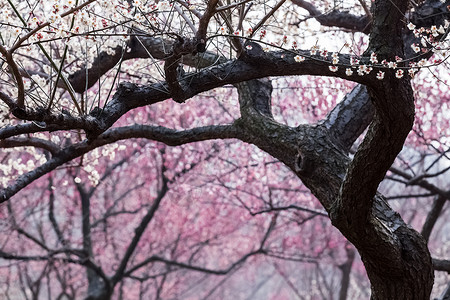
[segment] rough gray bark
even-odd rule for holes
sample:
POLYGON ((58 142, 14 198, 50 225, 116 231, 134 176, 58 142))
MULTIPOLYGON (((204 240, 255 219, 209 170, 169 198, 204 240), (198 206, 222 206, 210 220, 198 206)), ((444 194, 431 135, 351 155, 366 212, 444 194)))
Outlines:
POLYGON ((353 176, 348 179, 346 173, 351 162, 344 149, 337 147, 324 125, 304 125, 294 128, 276 122, 271 118, 251 105, 256 102, 253 98, 271 94, 266 82, 250 81, 239 85, 242 118, 236 122, 242 139, 257 146, 283 162, 293 170, 318 199, 329 213, 333 223, 357 248, 366 267, 372 286, 372 299, 428 299, 433 282, 431 259, 424 239, 404 222, 396 212, 392 210, 382 196, 374 193, 368 200, 369 191, 365 191, 359 186, 343 195, 342 188, 345 180, 352 180, 351 185, 366 184, 367 179, 362 176, 353 176), (364 201, 367 207, 363 207, 358 201, 364 201), (364 214, 365 209, 369 210, 364 214))
MULTIPOLYGON (((174 145, 217 138, 236 138, 255 145, 286 164, 305 184, 319 200, 328 213, 332 222, 357 248, 365 265, 372 287, 372 299, 429 299, 433 278, 432 261, 424 238, 405 223, 377 191, 378 186, 402 147, 414 119, 414 99, 409 81, 405 78, 399 80, 387 71, 385 81, 378 81, 372 76, 346 76, 342 67, 335 73, 328 70, 328 63, 309 58, 303 64, 293 63, 294 52, 255 53, 245 52, 236 60, 224 62, 185 77, 172 78, 178 80, 176 95, 183 101, 201 92, 226 84, 237 84, 242 117, 230 125, 219 125, 180 131, 154 126, 137 125, 119 128, 110 128, 123 114, 135 108, 156 103, 175 96, 170 84, 160 83, 144 86, 122 82, 113 98, 102 111, 98 109, 82 116, 52 113, 45 110, 17 107, 14 101, 0 92, 0 98, 9 106, 15 117, 36 122, 0 129, 3 146, 22 144, 22 140, 7 140, 19 134, 55 130, 80 129, 86 133, 86 140, 62 149, 55 145, 38 141, 29 141, 52 152, 52 158, 45 164, 19 178, 17 183, 0 192, 0 201, 5 201, 36 179, 69 161, 105 144, 128 138, 146 138, 174 145), (269 79, 253 80, 265 76, 302 74, 343 77, 366 85, 357 87, 320 124, 304 125, 293 128, 277 122, 272 117, 270 104, 272 88, 269 79), (369 128, 365 138, 352 160, 347 155, 353 143, 370 122, 369 128)), ((373 51, 382 59, 394 60, 395 55, 404 57, 411 49, 402 49, 410 35, 403 31, 408 1, 394 0, 377 0, 374 8, 370 42, 364 60, 373 51)), ((90 74, 89 87, 111 66, 117 62, 123 50, 118 48, 113 56, 100 56, 92 69, 74 74, 70 78, 78 92, 86 89, 85 74, 90 74)), ((156 58, 166 59, 169 54, 151 44, 162 40, 148 38, 146 44, 133 39, 128 46, 134 50, 126 58, 146 56, 151 47, 156 58)), ((124 260, 116 276, 109 278, 87 261, 86 265, 92 269, 87 275, 92 286, 98 286, 98 276, 105 282, 112 280, 115 285, 126 272, 127 262, 133 251, 132 246, 128 258, 124 260)), ((444 4, 436 0, 430 0, 418 11, 424 20, 442 21, 444 4)), ((96 296, 92 287, 90 299, 109 299, 112 291, 106 288, 96 296)), ((348 63, 349 55, 340 55, 340 62, 348 63)), ((85 238, 84 249, 89 252, 91 242, 85 238)), ((434 265, 444 269, 446 265, 435 259, 434 265)), ((89 211, 82 211, 88 219, 89 211)), ((182 59, 194 59, 188 55, 182 59)), ((89 233, 83 228, 84 235, 89 233)))

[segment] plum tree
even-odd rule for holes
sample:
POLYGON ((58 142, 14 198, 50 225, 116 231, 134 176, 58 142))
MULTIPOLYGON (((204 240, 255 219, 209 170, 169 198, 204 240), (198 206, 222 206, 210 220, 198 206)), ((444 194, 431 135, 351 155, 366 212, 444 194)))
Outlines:
MULTIPOLYGON (((1 52, 0 93, 3 122, 0 131, 2 186, 0 194, 4 219, 1 255, 4 263, 5 295, 33 298, 139 299, 251 298, 314 297, 330 298, 365 297, 366 288, 351 288, 350 274, 357 249, 370 282, 371 299, 429 299, 433 288, 434 270, 450 272, 449 260, 432 258, 427 244, 434 227, 445 236, 445 226, 438 221, 448 216, 443 211, 449 195, 440 179, 448 169, 448 71, 447 67, 450 1, 426 0, 419 5, 411 1, 392 0, 358 1, 240 1, 122 1, 88 0, 21 1, 9 0, 0 4, 1 52), (379 188, 385 177, 397 183, 394 188, 384 181, 380 188, 389 194, 400 186, 408 194, 391 196, 416 201, 414 208, 399 207, 395 211, 379 188), (286 288, 280 293, 274 275, 282 279, 286 288), (418 213, 424 196, 429 214, 418 213), (311 287, 301 286, 301 278, 309 278, 311 287), (301 263, 307 272, 300 272, 293 263, 301 263), (409 224, 423 227, 420 234, 409 224), (411 219, 405 223, 398 210, 411 219), (234 279, 246 277, 252 284, 234 279), (330 227, 331 223, 346 240, 330 227), (333 263, 319 265, 319 260, 333 263)), ((429 247, 445 253, 449 243, 429 247)))

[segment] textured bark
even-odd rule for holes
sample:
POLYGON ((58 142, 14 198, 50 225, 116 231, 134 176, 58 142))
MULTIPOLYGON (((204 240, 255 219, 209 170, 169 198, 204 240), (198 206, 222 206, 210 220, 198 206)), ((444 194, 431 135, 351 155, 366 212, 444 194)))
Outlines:
POLYGON ((329 130, 330 135, 335 143, 341 148, 348 152, 355 141, 355 137, 358 137, 367 127, 373 119, 374 109, 372 104, 366 87, 361 85, 357 85, 327 116, 323 123, 325 127, 329 130))
MULTIPOLYGON (((411 125, 411 110, 406 110, 410 118, 405 118, 404 123, 395 125, 402 128, 398 128, 389 123, 389 127, 399 136, 395 136, 383 123, 388 116, 376 116, 365 142, 357 151, 365 155, 351 161, 343 148, 336 145, 336 139, 324 125, 304 125, 293 128, 278 123, 260 110, 261 104, 270 100, 270 86, 257 80, 238 85, 242 117, 236 123, 242 134, 240 138, 257 146, 283 162, 293 170, 318 199, 329 213, 333 223, 357 248, 366 267, 372 286, 372 299, 429 299, 433 282, 433 272, 430 255, 424 239, 403 221, 399 215, 391 209, 383 197, 376 193, 376 188, 401 147, 411 125), (380 160, 380 153, 387 157, 380 160), (365 163, 373 159, 373 163, 365 163), (342 189, 347 183, 347 189, 342 189)), ((402 90, 406 98, 409 93, 402 90)), ((400 96, 394 92, 395 97, 400 96)), ((390 102, 395 100, 387 98, 390 102)))
MULTIPOLYGON (((182 101, 200 93, 227 84, 234 84, 238 87, 241 112, 241 118, 231 125, 221 125, 178 131, 161 127, 140 125, 118 128, 110 128, 119 118, 132 109, 156 103, 175 96, 170 84, 163 82, 144 86, 128 83, 121 83, 112 99, 103 110, 97 109, 84 116, 73 116, 67 113, 54 113, 38 108, 16 107, 16 102, 3 94, 0 96, 18 118, 36 122, 0 129, 0 139, 9 138, 19 134, 46 131, 76 129, 83 129, 88 139, 62 149, 34 140, 34 146, 46 147, 54 155, 46 163, 19 178, 16 183, 0 191, 0 202, 8 199, 31 182, 67 162, 96 148, 122 139, 145 138, 163 142, 169 145, 176 145, 216 138, 235 138, 254 144, 284 163, 296 174, 320 201, 328 213, 332 222, 356 247, 362 258, 372 285, 372 299, 429 299, 433 280, 432 262, 424 238, 405 223, 376 190, 401 148, 414 120, 414 99, 409 81, 405 78, 399 80, 388 70, 384 81, 375 80, 374 72, 367 76, 345 76, 345 68, 340 67, 337 72, 330 72, 328 63, 309 56, 303 63, 296 63, 294 57, 297 53, 286 51, 267 53, 258 50, 258 44, 254 43, 252 52, 245 50, 238 59, 229 62, 204 52, 205 70, 184 76, 169 69, 177 86, 177 100, 182 101), (270 104, 272 88, 269 79, 253 80, 257 78, 286 75, 312 75, 341 77, 366 85, 357 87, 322 122, 312 125, 303 125, 293 128, 277 122, 272 117, 270 104), (369 128, 365 138, 352 160, 348 156, 349 148, 370 122, 369 128)), ((413 38, 411 33, 404 30, 405 18, 408 1, 392 0, 377 0, 374 7, 370 43, 361 63, 366 63, 371 52, 376 52, 379 60, 386 59, 393 61, 395 56, 408 57, 409 48, 403 49, 413 38)), ((119 47, 113 56, 101 54, 90 69, 77 72, 69 77, 76 91, 81 92, 93 85, 104 73, 122 59, 143 58, 150 52, 154 58, 168 60, 163 41, 157 38, 133 38, 129 43, 130 53, 119 47)), ((449 1, 428 0, 412 18, 418 23, 442 24, 449 1)), ((105 284, 111 280, 87 261, 85 265, 93 269, 86 275, 94 283, 100 276, 105 284)), ((134 249, 133 243, 114 280, 115 285, 126 272, 127 262, 134 249)), ((90 288, 91 295, 86 299, 109 299, 113 288, 104 288, 102 293, 94 295, 94 288, 90 288)), ((176 58, 188 65, 199 57, 183 53, 176 58)), ((435 269, 449 270, 448 261, 434 260, 435 269)), ((23 140, 2 140, 2 146, 23 144, 23 140)), ((340 55, 340 62, 348 65, 350 55, 340 55)), ((90 241, 85 239, 84 249, 89 253, 90 241)), ((297 51, 301 55, 309 55, 309 51, 297 51)), ((83 235, 88 236, 88 228, 83 228, 83 235)), ((83 211, 83 215, 89 219, 89 211, 83 211)), ((424 232, 428 235, 432 221, 424 232)), ((84 199, 85 207, 89 206, 88 200, 84 199)))

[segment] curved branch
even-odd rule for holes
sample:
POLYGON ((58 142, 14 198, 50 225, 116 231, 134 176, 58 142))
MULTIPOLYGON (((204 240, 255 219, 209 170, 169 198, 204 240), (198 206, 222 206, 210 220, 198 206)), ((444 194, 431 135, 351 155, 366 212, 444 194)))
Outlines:
POLYGON ((259 254, 265 254, 265 250, 260 249, 249 253, 244 256, 237 261, 231 264, 228 268, 221 270, 217 270, 194 266, 184 263, 166 259, 158 256, 153 256, 149 258, 138 264, 126 272, 125 271, 124 276, 129 277, 132 273, 150 263, 156 262, 160 262, 164 263, 168 265, 190 270, 215 275, 225 275, 246 261, 250 257, 259 254))
POLYGON ((432 207, 427 216, 426 220, 423 225, 422 228, 421 233, 424 238, 428 242, 432 231, 435 224, 436 224, 437 220, 441 214, 443 208, 448 198, 440 196, 437 196, 434 200, 432 206, 432 207))
POLYGON ((30 146, 43 149, 49 151, 53 155, 60 151, 60 147, 52 142, 47 140, 42 140, 44 139, 30 137, 28 138, 15 137, 15 138, 4 139, 0 140, 0 148, 12 148, 17 147, 30 146))
MULTIPOLYGON (((157 59, 161 60, 167 58, 170 53, 168 50, 172 48, 174 41, 161 38, 148 36, 143 32, 138 31, 135 35, 131 35, 130 39, 126 46, 128 51, 123 52, 123 47, 119 46, 113 49, 115 54, 109 54, 106 52, 101 52, 95 59, 89 69, 82 68, 69 76, 69 80, 73 87, 75 92, 82 93, 87 89, 91 88, 98 80, 102 76, 115 66, 122 58, 124 61, 137 58, 150 59, 157 59)), ((224 63, 226 59, 214 53, 208 51, 195 55, 189 54, 183 55, 181 63, 202 69, 216 63, 224 63)))
POLYGON ((240 134, 233 125, 222 125, 201 127, 187 130, 179 131, 159 126, 134 125, 126 127, 110 129, 96 139, 91 141, 86 140, 61 150, 45 163, 32 171, 18 177, 15 183, 0 191, 0 203, 4 202, 10 198, 33 181, 62 165, 94 149, 120 140, 134 138, 143 138, 162 142, 168 145, 174 146, 199 141, 214 139, 218 139, 235 138, 240 136, 240 134))
MULTIPOLYGON (((203 92, 217 87, 270 76, 301 75, 318 75, 344 78, 365 84, 377 81, 374 73, 364 76, 352 75, 347 77, 344 67, 333 73, 329 68, 329 62, 318 57, 309 57, 309 51, 283 51, 266 53, 262 52, 249 52, 240 59, 227 62, 220 65, 210 67, 197 72, 187 74, 178 80, 184 93, 178 101, 183 101, 203 92), (303 63, 296 62, 294 58, 297 54, 307 57, 303 63)), ((67 112, 57 113, 50 112, 43 108, 14 109, 13 114, 20 119, 43 122, 50 125, 57 124, 56 129, 81 129, 86 132, 88 139, 93 139, 111 127, 122 115, 133 109, 163 101, 173 96, 170 92, 167 83, 155 83, 145 86, 124 82, 119 85, 112 99, 103 110, 96 108, 88 116, 76 117, 71 115, 67 112)), ((350 65, 350 55, 340 54, 339 57, 342 64, 350 65)), ((369 58, 362 58, 361 61, 366 62, 369 58)))
POLYGON ((245 262, 249 257, 259 254, 267 254, 267 251, 263 249, 266 241, 273 229, 276 223, 277 215, 275 214, 272 218, 272 220, 263 237, 257 250, 249 252, 233 263, 227 268, 222 270, 214 270, 201 267, 193 266, 189 264, 179 262, 170 260, 154 255, 140 263, 136 265, 124 273, 124 276, 130 276, 134 272, 150 263, 155 262, 162 262, 168 265, 200 272, 216 275, 226 275, 231 271, 245 262))
POLYGON ((124 275, 125 270, 129 261, 137 246, 145 230, 157 211, 162 200, 166 194, 168 190, 168 179, 164 176, 165 169, 163 161, 162 166, 161 174, 162 178, 162 186, 158 193, 157 197, 153 201, 153 203, 149 209, 146 214, 142 219, 139 225, 134 230, 135 233, 132 240, 127 248, 125 253, 114 276, 112 278, 113 286, 122 279, 124 275))
MULTIPOLYGON (((13 50, 9 51, 7 51, 1 44, 0 46, 0 54, 1 54, 5 57, 6 61, 6 62, 10 68, 10 69, 13 74, 17 84, 17 93, 18 91, 17 101, 16 105, 20 108, 23 108, 25 105, 25 90, 22 76, 16 63, 13 58, 12 53, 13 50)), ((0 99, 4 100, 7 105, 10 106, 5 100, 5 96, 9 97, 2 93, 0 95, 0 99)))
POLYGON ((439 271, 443 271, 448 273, 449 275, 450 273, 450 260, 446 260, 438 259, 433 258, 433 266, 434 270, 439 271))
MULTIPOLYGON (((402 150, 404 142, 413 125, 414 119, 414 97, 409 79, 405 78, 398 80, 389 72, 386 79, 378 84, 370 84, 369 93, 376 109, 375 116, 363 141, 349 166, 340 192, 340 196, 336 204, 336 221, 341 217, 346 219, 346 225, 351 227, 358 231, 363 229, 369 220, 372 208, 373 198, 376 193, 378 186, 393 163, 398 153, 402 150), (350 221, 348 216, 352 216, 350 221)), ((403 17, 408 5, 403 1, 380 1, 376 3, 373 29, 370 36, 369 48, 366 52, 373 51, 385 58, 391 58, 395 55, 402 56, 402 39, 403 17)))
MULTIPOLYGON (((450 199, 450 192, 442 190, 440 188, 426 180, 422 179, 419 180, 415 181, 410 185, 412 185, 419 186, 448 200, 450 199)), ((391 167, 390 170, 392 173, 402 177, 410 181, 415 178, 404 171, 399 169, 395 167, 391 167)))
MULTIPOLYGON (((104 272, 103 272, 101 268, 90 260, 75 259, 59 257, 54 256, 61 253, 74 253, 68 249, 64 249, 60 251, 51 251, 48 255, 44 256, 36 256, 16 255, 5 252, 0 250, 0 258, 9 260, 24 261, 44 261, 55 260, 60 261, 66 263, 70 263, 85 266, 93 270, 106 282, 110 281, 104 272)), ((75 253, 78 257, 80 255, 75 253)))
POLYGON ((342 12, 334 10, 327 13, 323 13, 318 10, 312 3, 302 0, 291 0, 291 2, 304 9, 307 10, 311 17, 315 18, 320 24, 324 26, 337 27, 353 31, 362 32, 368 34, 370 31, 371 17, 366 15, 364 16, 357 16, 346 12, 342 12))
POLYGON ((367 127, 373 119, 374 109, 373 104, 371 103, 369 94, 365 86, 361 85, 357 85, 350 93, 346 95, 342 101, 335 106, 322 122, 325 127, 329 130, 330 134, 337 146, 341 147, 344 151, 348 152, 355 141, 367 127))
POLYGON ((51 124, 44 124, 46 123, 39 124, 35 122, 31 122, 33 123, 10 125, 0 129, 0 139, 6 139, 14 136, 18 136, 23 134, 27 134, 41 132, 51 132, 59 130, 65 130, 72 129, 71 126, 66 126, 63 124, 59 125, 51 124))

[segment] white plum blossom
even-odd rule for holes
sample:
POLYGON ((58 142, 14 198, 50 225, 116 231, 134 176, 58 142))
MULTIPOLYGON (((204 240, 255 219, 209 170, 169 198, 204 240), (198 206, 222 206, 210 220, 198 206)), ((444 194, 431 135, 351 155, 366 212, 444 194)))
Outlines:
POLYGON ((339 60, 338 53, 334 52, 332 55, 332 63, 334 64, 338 64, 339 60))
POLYGON ((351 76, 353 73, 352 69, 350 68, 346 68, 346 72, 345 72, 347 76, 351 76))
POLYGON ((297 54, 294 58, 295 62, 301 62, 305 61, 305 57, 298 55, 297 54))
POLYGON ((374 68, 370 67, 366 66, 368 65, 360 65, 357 72, 359 76, 364 76, 362 75, 369 74, 372 70, 374 68))
POLYGON ((384 79, 384 77, 385 73, 381 71, 378 71, 376 77, 379 81, 380 80, 384 79))
POLYGON ((410 30, 414 30, 416 27, 413 23, 409 22, 407 25, 407 28, 410 30))
POLYGON ((389 61, 391 62, 387 62, 389 63, 387 64, 389 68, 394 69, 398 68, 397 67, 397 63, 395 62, 389 61))
POLYGON ((395 74, 396 78, 400 78, 399 79, 403 77, 404 73, 404 71, 400 69, 398 70, 397 70, 395 74))
POLYGON ((417 64, 418 67, 422 67, 425 66, 425 65, 427 61, 425 59, 421 59, 417 64))
POLYGON ((419 44, 413 43, 411 46, 411 47, 415 53, 417 53, 421 51, 421 48, 417 45, 419 44))
POLYGON ((352 57, 351 56, 350 63, 352 66, 359 64, 359 59, 355 58, 356 57, 352 57))
POLYGON ((374 64, 378 63, 378 59, 377 58, 376 53, 372 52, 370 57, 370 61, 373 65, 374 64))
POLYGON ((338 71, 338 67, 336 66, 329 66, 329 70, 332 72, 337 72, 338 71))
POLYGON ((421 43, 423 47, 427 47, 427 40, 426 42, 425 38, 422 37, 421 42, 421 43))
POLYGON ((158 4, 158 9, 162 11, 166 11, 170 9, 171 5, 168 1, 160 1, 158 4))
POLYGON ((408 71, 408 73, 411 78, 414 78, 415 74, 415 72, 416 74, 418 70, 415 68, 410 68, 408 71))

